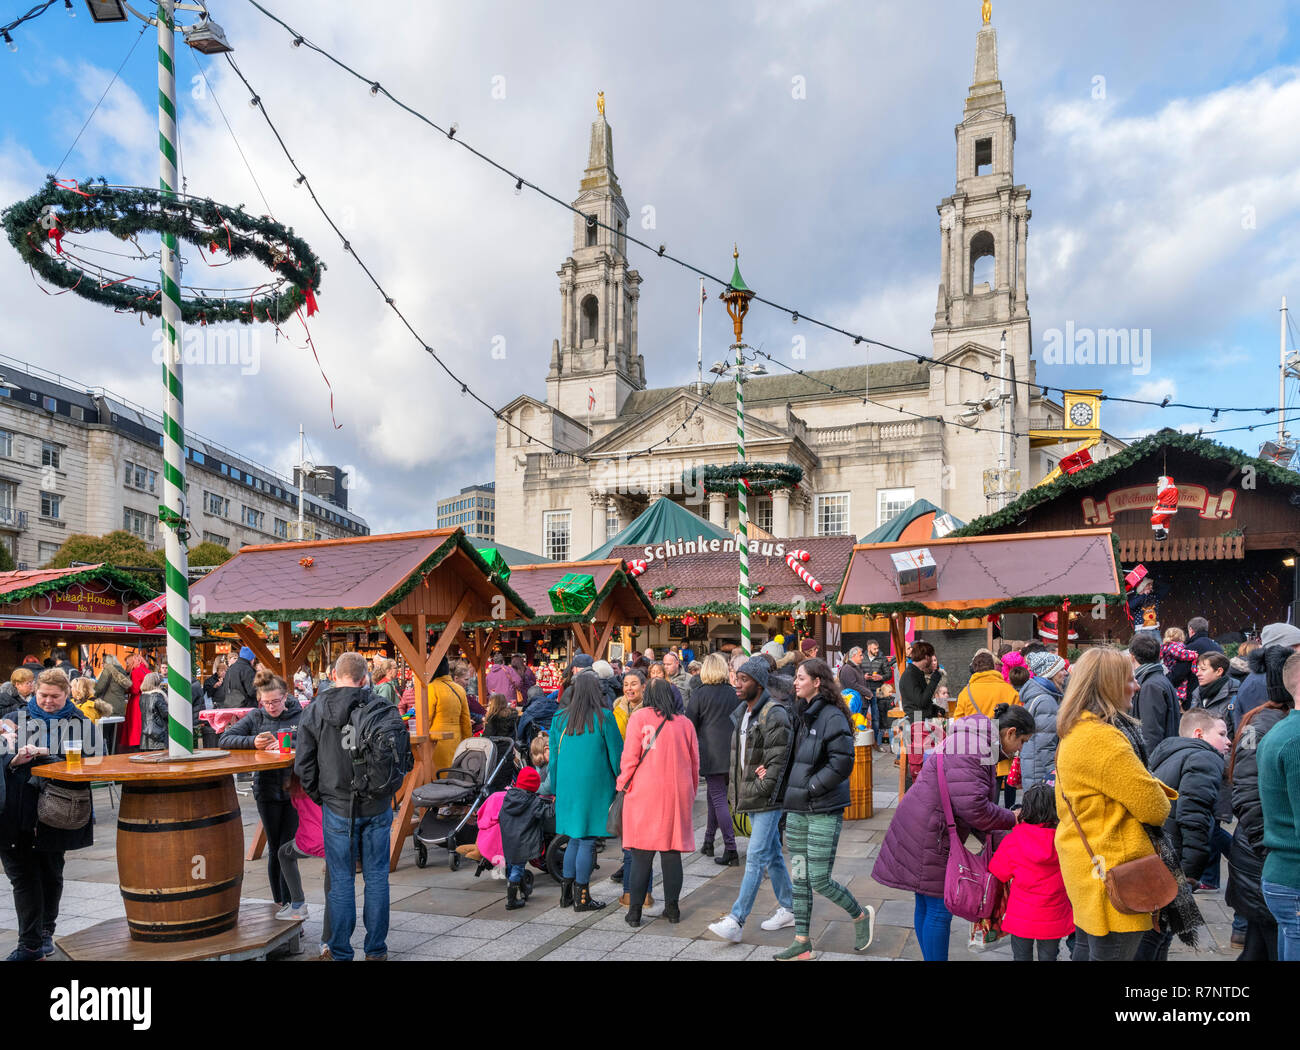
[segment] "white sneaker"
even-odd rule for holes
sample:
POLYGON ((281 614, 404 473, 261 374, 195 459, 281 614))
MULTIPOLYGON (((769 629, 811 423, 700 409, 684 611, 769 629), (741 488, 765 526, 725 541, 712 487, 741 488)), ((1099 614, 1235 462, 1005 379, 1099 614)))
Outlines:
POLYGON ((730 913, 707 927, 710 932, 722 939, 734 943, 740 943, 742 939, 743 929, 730 913))
POLYGON ((309 912, 309 905, 305 902, 296 907, 291 903, 285 906, 275 914, 277 920, 287 921, 304 920, 308 918, 309 912))
POLYGON ((763 930, 772 931, 795 926, 796 922, 793 912, 779 905, 775 913, 768 919, 759 924, 763 930))

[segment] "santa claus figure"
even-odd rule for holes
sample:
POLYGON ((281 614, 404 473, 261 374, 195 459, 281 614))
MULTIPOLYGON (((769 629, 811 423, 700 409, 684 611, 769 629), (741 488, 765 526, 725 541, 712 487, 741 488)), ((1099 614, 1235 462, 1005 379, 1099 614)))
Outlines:
POLYGON ((1162 541, 1167 538, 1169 521, 1177 511, 1178 491, 1172 478, 1168 476, 1160 476, 1157 481, 1156 501, 1151 514, 1151 526, 1156 540, 1162 541))

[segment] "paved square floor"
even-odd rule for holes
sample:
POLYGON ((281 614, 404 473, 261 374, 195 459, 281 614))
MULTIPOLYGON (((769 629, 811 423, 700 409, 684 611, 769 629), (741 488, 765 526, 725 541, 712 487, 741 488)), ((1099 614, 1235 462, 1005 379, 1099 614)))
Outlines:
MULTIPOLYGON (((678 925, 662 920, 658 889, 639 930, 628 927, 617 901, 622 888, 608 880, 622 856, 614 843, 598 856, 599 870, 593 874, 592 894, 609 904, 603 911, 580 914, 558 908, 559 887, 545 873, 536 873, 536 888, 527 908, 511 912, 505 910, 505 882, 487 875, 475 878, 472 863, 450 872, 444 851, 431 850, 427 869, 418 869, 409 845, 391 878, 390 959, 544 960, 696 960, 729 961, 767 960, 792 941, 793 930, 762 931, 758 924, 776 908, 769 883, 764 883, 744 932, 744 942, 735 946, 711 936, 705 927, 729 910, 740 886, 747 840, 738 838, 742 867, 724 867, 697 853, 684 858, 685 878, 678 925)), ((885 961, 921 959, 912 924, 913 896, 875 884, 869 875, 897 799, 897 772, 891 756, 876 754, 873 766, 875 815, 868 820, 845 822, 834 873, 864 904, 876 907, 877 923, 874 944, 863 954, 852 953, 853 931, 849 917, 822 898, 814 897, 811 935, 821 959, 885 961)), ((113 846, 113 812, 107 790, 96 791, 96 845, 67 855, 64 896, 56 937, 125 915, 118 891, 113 846)), ((1208 925, 1195 952, 1175 940, 1170 959, 1233 959, 1237 953, 1229 944, 1231 916, 1220 892, 1196 895, 1208 925)), ((306 923, 305 950, 295 961, 315 959, 321 930, 323 860, 300 864, 312 915, 306 923)), ((968 923, 954 920, 950 952, 951 961, 1011 961, 1006 941, 977 952, 967 948, 968 923)), ((245 864, 244 899, 269 902, 265 860, 245 864)), ((16 943, 12 897, 0 882, 0 953, 8 954, 16 943)), ((240 795, 247 837, 258 819, 251 795, 240 795)), ((702 840, 705 810, 702 784, 695 808, 697 843, 702 840)), ((353 943, 360 958, 364 932, 359 924, 353 943)))

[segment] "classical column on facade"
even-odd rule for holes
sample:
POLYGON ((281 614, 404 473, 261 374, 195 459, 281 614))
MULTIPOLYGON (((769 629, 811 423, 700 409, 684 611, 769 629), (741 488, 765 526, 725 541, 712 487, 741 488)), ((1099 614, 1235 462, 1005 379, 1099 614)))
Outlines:
POLYGON ((1028 312, 1027 305, 1026 255, 1027 247, 1027 231, 1028 223, 1031 213, 1028 209, 1022 209, 1017 218, 1017 269, 1015 299, 1015 315, 1020 316, 1026 316, 1028 312))
POLYGON ((591 503, 591 538, 590 549, 594 549, 605 543, 608 538, 606 534, 606 515, 609 498, 607 493, 597 490, 590 490, 589 495, 591 503))
POLYGON ((1012 221, 1010 189, 1003 189, 999 195, 1000 215, 1001 227, 996 258, 997 272, 997 289, 1000 294, 1009 290, 1011 285, 1013 252, 1012 247, 1012 221))
POLYGON ((773 534, 780 539, 790 536, 790 491, 786 489, 779 489, 772 492, 773 520, 773 534))
POLYGON ((954 200, 953 231, 953 267, 948 288, 948 295, 958 294, 964 296, 970 293, 970 272, 969 251, 966 241, 964 212, 965 208, 965 197, 958 197, 954 200), (959 293, 953 290, 959 288, 959 293))
POLYGON ((710 523, 722 528, 726 529, 726 514, 727 496, 722 493, 712 493, 707 495, 708 509, 708 519, 710 523))

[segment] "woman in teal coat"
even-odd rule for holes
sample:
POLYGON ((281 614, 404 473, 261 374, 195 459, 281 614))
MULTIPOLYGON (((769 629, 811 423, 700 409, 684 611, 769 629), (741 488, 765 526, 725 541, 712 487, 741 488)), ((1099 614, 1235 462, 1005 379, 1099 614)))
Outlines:
POLYGON ((599 910, 606 905, 590 898, 589 883, 594 866, 594 848, 596 839, 607 835, 607 818, 621 761, 624 742, 612 712, 605 708, 603 692, 596 675, 584 672, 574 676, 568 705, 555 715, 551 728, 549 776, 555 796, 556 832, 570 837, 564 858, 560 907, 573 906, 575 911, 599 910))

